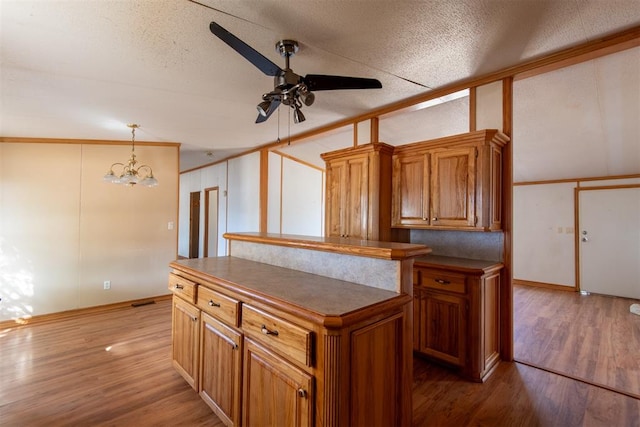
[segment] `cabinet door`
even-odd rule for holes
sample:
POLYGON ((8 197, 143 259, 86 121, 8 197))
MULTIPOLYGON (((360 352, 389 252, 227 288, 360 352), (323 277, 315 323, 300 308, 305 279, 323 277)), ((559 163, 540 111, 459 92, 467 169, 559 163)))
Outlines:
POLYGON ((326 201, 326 228, 325 232, 326 236, 337 237, 342 237, 345 233, 344 226, 346 209, 345 209, 347 193, 346 194, 347 182, 347 173, 348 167, 346 161, 334 161, 327 164, 326 175, 326 186, 327 190, 326 201))
POLYGON ((404 155, 394 156, 393 165, 393 188, 392 221, 392 226, 415 225, 429 225, 429 171, 430 167, 428 154, 418 154, 414 155, 404 155))
POLYGON ((328 163, 326 175, 327 183, 326 228, 326 235, 336 237, 350 237, 367 239, 368 216, 369 212, 368 163, 368 155, 363 155, 334 161, 328 163))
POLYGON ((420 304, 421 327, 420 334, 420 351, 444 361, 462 367, 466 361, 466 350, 465 346, 466 330, 466 299, 455 296, 424 291, 421 293, 420 304))
POLYGON ((199 346, 199 326, 200 310, 178 297, 174 295, 172 309, 172 363, 175 368, 195 390, 198 390, 198 368, 199 346))
POLYGON ((350 237, 364 239, 368 239, 369 193, 368 179, 369 175, 369 156, 360 156, 347 160, 348 170, 347 181, 347 202, 345 208, 345 236, 350 237))
POLYGON ((250 339, 245 337, 243 409, 243 425, 247 427, 254 426, 277 426, 281 427, 296 426, 313 426, 313 377, 250 339))
POLYGON ((241 349, 242 335, 238 332, 222 323, 205 313, 202 313, 201 326, 200 388, 199 393, 204 400, 227 426, 235 426, 240 424, 240 399, 242 354, 241 349))
POLYGON ((431 155, 431 225, 446 227, 474 227, 476 222, 475 209, 475 196, 476 150, 474 146, 465 148, 432 150, 431 155))

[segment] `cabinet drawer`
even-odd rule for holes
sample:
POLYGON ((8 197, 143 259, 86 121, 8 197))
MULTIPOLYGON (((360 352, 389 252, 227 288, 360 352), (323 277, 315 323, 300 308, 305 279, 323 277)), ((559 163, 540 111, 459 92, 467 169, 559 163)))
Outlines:
POLYGON ((427 288, 436 289, 449 292, 453 292, 462 294, 466 293, 466 283, 464 275, 447 272, 442 272, 437 270, 421 269, 419 276, 419 285, 427 288))
POLYGON ((189 280, 174 274, 170 273, 169 275, 168 288, 173 294, 181 297, 192 304, 196 304, 197 284, 189 280))
POLYGON ((312 332, 283 319, 277 317, 243 303, 242 310, 242 325, 243 329, 247 335, 266 345, 275 351, 279 352, 294 361, 307 366, 312 366, 312 332))
POLYGON ((215 291, 202 286, 200 286, 197 295, 197 304, 200 309, 209 314, 225 322, 230 325, 238 327, 239 321, 239 301, 215 291))

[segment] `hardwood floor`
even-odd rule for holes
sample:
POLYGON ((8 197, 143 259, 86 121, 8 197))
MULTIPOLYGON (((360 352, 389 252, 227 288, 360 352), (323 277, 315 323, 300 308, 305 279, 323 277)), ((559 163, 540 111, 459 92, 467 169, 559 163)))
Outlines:
POLYGON ((640 399, 640 316, 630 313, 629 306, 638 300, 597 295, 582 296, 578 293, 523 286, 514 286, 514 351, 515 359, 593 383, 618 390, 640 399))
MULTIPOLYGON (((220 422, 200 398, 173 369, 170 362, 170 301, 161 301, 156 304, 123 309, 44 324, 0 330, 0 426, 222 426, 220 422)), ((502 363, 485 384, 477 384, 462 380, 446 369, 416 357, 413 396, 414 426, 640 426, 640 401, 629 397, 520 364, 502 363)))
POLYGON ((208 407, 171 366, 170 355, 171 323, 171 301, 163 301, 156 304, 124 309, 45 324, 0 331, 0 426, 165 426, 174 425, 197 426, 222 426, 221 422, 213 415, 208 407))

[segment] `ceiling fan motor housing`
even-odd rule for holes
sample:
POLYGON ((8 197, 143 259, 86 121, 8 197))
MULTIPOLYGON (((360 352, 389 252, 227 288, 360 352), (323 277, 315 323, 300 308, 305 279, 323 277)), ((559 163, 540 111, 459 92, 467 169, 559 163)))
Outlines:
POLYGON ((274 77, 274 87, 284 90, 289 89, 298 84, 301 80, 300 76, 295 73, 290 69, 287 68, 280 73, 274 77))

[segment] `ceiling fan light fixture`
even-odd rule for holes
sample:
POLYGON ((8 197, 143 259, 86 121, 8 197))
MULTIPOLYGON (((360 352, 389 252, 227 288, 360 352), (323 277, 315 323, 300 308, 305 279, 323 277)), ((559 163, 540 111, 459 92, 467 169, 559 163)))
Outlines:
POLYGON ((297 124, 302 122, 306 120, 306 119, 304 115, 300 109, 296 106, 293 113, 294 123, 297 124))
POLYGON ((314 103, 315 99, 315 94, 314 94, 308 90, 308 89, 305 85, 301 85, 300 89, 298 90, 298 94, 300 99, 306 106, 310 106, 314 103))
POLYGON ((273 101, 266 99, 264 101, 260 102, 257 106, 257 110, 259 114, 263 117, 266 117, 273 101))

